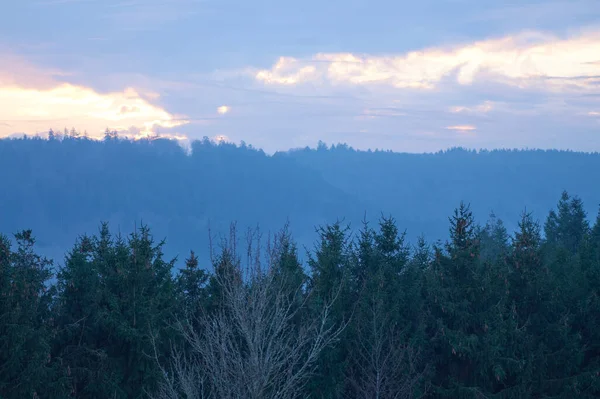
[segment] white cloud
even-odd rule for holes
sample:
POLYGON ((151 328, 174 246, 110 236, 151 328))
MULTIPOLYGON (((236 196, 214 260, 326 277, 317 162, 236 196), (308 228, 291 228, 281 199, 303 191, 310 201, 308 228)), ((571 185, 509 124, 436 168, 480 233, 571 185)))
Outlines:
POLYGON ((494 106, 493 102, 489 101, 485 101, 481 104, 477 105, 473 107, 461 106, 455 106, 450 108, 450 112, 455 113, 486 113, 492 110, 494 106))
POLYGON ((217 112, 221 115, 223 115, 229 112, 230 111, 230 107, 225 105, 221 106, 220 105, 217 109, 217 112))
POLYGON ((316 66, 312 65, 303 65, 303 62, 291 57, 280 57, 276 64, 269 70, 261 70, 256 73, 256 79, 271 84, 292 85, 314 79, 319 76, 316 66))
POLYGON ((458 131, 463 132, 475 131, 476 129, 476 127, 472 125, 457 125, 453 126, 450 126, 446 127, 446 129, 458 131))
POLYGON ((437 88, 444 79, 452 78, 461 85, 470 85, 478 81, 493 81, 520 87, 533 87, 550 90, 583 89, 599 89, 600 82, 600 31, 591 31, 575 36, 564 38, 542 33, 526 32, 518 35, 486 40, 444 48, 430 48, 397 55, 378 55, 343 53, 319 53, 307 59, 298 59, 290 57, 281 57, 271 69, 254 71, 254 78, 267 84, 284 85, 295 85, 308 82, 327 82, 331 84, 342 84, 359 85, 380 84, 398 88, 429 90, 437 88))
POLYGON ((102 93, 88 87, 57 81, 55 73, 39 70, 22 61, 0 65, 0 131, 0 137, 4 137, 17 133, 34 134, 40 132, 47 132, 50 128, 61 130, 65 127, 73 127, 82 131, 86 130, 91 137, 102 137, 106 128, 130 134, 135 131, 137 136, 146 137, 155 135, 157 128, 171 129, 189 123, 185 119, 174 115, 160 107, 149 102, 150 97, 156 99, 156 94, 149 96, 144 95, 132 88, 126 88, 121 91, 102 93))

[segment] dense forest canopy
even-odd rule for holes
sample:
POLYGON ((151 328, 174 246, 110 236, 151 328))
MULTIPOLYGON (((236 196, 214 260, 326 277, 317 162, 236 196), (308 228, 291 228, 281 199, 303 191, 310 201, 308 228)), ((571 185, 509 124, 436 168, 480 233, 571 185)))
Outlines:
POLYGON ((154 398, 158 399, 295 398, 592 398, 600 396, 600 216, 589 224, 582 199, 564 192, 541 224, 525 211, 517 220, 518 229, 511 235, 497 217, 480 225, 467 204, 460 202, 445 224, 450 231, 443 243, 431 244, 421 238, 411 247, 394 218, 382 217, 375 224, 364 223, 353 237, 343 223, 323 224, 314 235, 314 246, 303 266, 293 236, 286 227, 267 239, 255 228, 242 235, 234 224, 218 244, 211 245, 211 263, 202 263, 192 250, 181 269, 175 270, 175 260, 163 255, 164 242, 157 241, 145 224, 127 235, 111 231, 109 224, 101 224, 98 234, 79 236, 59 265, 39 255, 32 230, 23 230, 10 237, 0 234, 0 398, 154 398))
POLYGON ((456 149, 430 154, 395 153, 387 151, 357 151, 345 145, 327 146, 321 142, 316 149, 299 149, 270 155, 244 144, 214 143, 207 139, 192 142, 190 154, 175 142, 163 139, 132 141, 118 139, 115 134, 107 134, 105 141, 91 140, 73 131, 65 135, 53 134, 50 139, 26 138, 0 140, 0 178, 3 183, 0 193, 0 219, 4 233, 14 232, 25 226, 34 230, 42 253, 59 259, 79 233, 96 233, 98 221, 107 221, 114 228, 126 232, 143 222, 149 225, 157 237, 170 237, 164 249, 168 254, 184 256, 190 248, 197 248, 200 259, 207 260, 208 227, 216 234, 225 232, 233 219, 245 228, 260 225, 263 231, 275 231, 288 221, 304 258, 304 246, 311 247, 316 226, 342 219, 356 230, 364 219, 375 221, 383 214, 394 216, 412 244, 422 234, 431 242, 446 237, 445 219, 459 201, 469 202, 477 218, 486 219, 492 212, 506 223, 509 232, 517 229, 516 220, 525 207, 537 217, 543 217, 563 190, 576 193, 585 200, 586 212, 593 216, 600 201, 600 187, 592 182, 600 180, 600 155, 562 151, 516 150, 476 151, 456 149))

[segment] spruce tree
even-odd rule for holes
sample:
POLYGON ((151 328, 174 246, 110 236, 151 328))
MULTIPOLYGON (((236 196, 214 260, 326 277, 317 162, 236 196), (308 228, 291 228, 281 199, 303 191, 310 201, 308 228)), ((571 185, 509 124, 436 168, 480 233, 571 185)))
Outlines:
POLYGON ((180 307, 178 310, 182 315, 193 320, 197 320, 207 303, 207 292, 206 288, 209 279, 209 275, 204 269, 200 268, 198 259, 192 250, 185 262, 185 267, 180 270, 177 279, 178 303, 180 307))
MULTIPOLYGON (((93 397, 110 396, 118 382, 114 374, 109 368, 106 350, 104 346, 105 341, 101 334, 103 330, 103 321, 100 315, 102 294, 102 276, 99 269, 99 262, 95 257, 97 241, 93 238, 82 236, 66 257, 64 266, 60 270, 57 277, 58 282, 57 321, 59 331, 54 344, 54 351, 60 359, 68 379, 68 390, 72 397, 93 397)), ((104 224, 103 229, 108 229, 104 224)))
POLYGON ((354 281, 360 281, 355 310, 346 338, 350 344, 349 357, 349 366, 347 372, 348 394, 355 397, 368 397, 389 398, 418 396, 421 390, 422 370, 421 348, 415 337, 415 332, 419 319, 419 314, 409 313, 419 308, 411 295, 415 293, 413 276, 407 271, 409 249, 404 242, 404 235, 400 234, 393 218, 381 218, 378 232, 373 231, 365 224, 360 236, 355 257, 358 266, 353 267, 354 281))
MULTIPOLYGON (((349 289, 350 285, 349 277, 351 256, 351 247, 347 234, 348 228, 343 228, 340 221, 333 224, 318 228, 319 240, 315 249, 315 253, 309 255, 309 265, 311 273, 310 288, 312 292, 310 307, 315 312, 319 312, 324 304, 334 301, 332 319, 328 322, 339 326, 349 319, 353 310, 350 301, 349 289)), ((337 398, 343 396, 345 379, 344 372, 347 366, 347 355, 349 348, 347 347, 345 337, 348 332, 345 330, 340 337, 341 342, 336 346, 325 349, 322 353, 318 361, 317 375, 311 381, 308 387, 309 395, 324 398, 337 398)))
POLYGON ((432 381, 434 395, 442 397, 469 398, 479 395, 493 394, 498 389, 497 383, 503 379, 505 374, 505 367, 500 360, 501 344, 503 300, 499 282, 503 280, 502 276, 498 276, 499 270, 488 262, 482 262, 480 258, 480 246, 472 213, 467 205, 461 203, 450 220, 450 240, 446 245, 445 251, 438 247, 435 248, 435 260, 428 274, 427 285, 428 306, 431 317, 429 331, 436 360, 435 376, 432 381))
POLYGON ((163 243, 155 244, 148 228, 144 226, 131 234, 128 241, 119 236, 113 240, 105 223, 101 229, 99 237, 81 239, 67 257, 65 266, 59 274, 59 309, 61 332, 55 346, 67 370, 72 395, 96 397, 131 398, 145 397, 156 388, 161 375, 159 364, 167 361, 169 343, 174 333, 170 326, 176 306, 176 293, 171 271, 174 263, 163 260, 162 247, 163 243))

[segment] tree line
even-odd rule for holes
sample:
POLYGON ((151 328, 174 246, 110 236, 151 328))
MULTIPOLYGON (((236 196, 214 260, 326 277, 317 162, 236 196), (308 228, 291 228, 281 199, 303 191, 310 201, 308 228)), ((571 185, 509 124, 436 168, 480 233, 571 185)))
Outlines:
POLYGON ((211 265, 202 265, 192 251, 180 270, 163 253, 164 241, 156 242, 146 225, 125 236, 112 233, 105 222, 96 235, 79 237, 62 262, 55 263, 38 254, 31 229, 0 238, 0 398, 283 398, 590 398, 600 396, 600 216, 590 225, 581 200, 565 192, 543 224, 524 211, 513 234, 493 214, 483 226, 477 223, 469 206, 461 202, 449 220, 449 236, 445 242, 427 243, 423 238, 411 247, 393 217, 382 217, 376 226, 365 223, 354 233, 341 221, 318 228, 315 244, 303 265, 289 228, 271 236, 252 229, 243 234, 233 224, 228 235, 211 239, 211 265))
MULTIPOLYGON (((112 231, 131 232, 135 221, 147 223, 155 236, 169 238, 164 247, 165 253, 186 254, 193 247, 203 266, 209 262, 207 228, 225 235, 233 219, 243 226, 260 225, 264 231, 276 231, 289 220, 294 229, 294 239, 301 248, 314 244, 314 225, 328 225, 340 218, 359 227, 366 210, 369 223, 376 224, 379 214, 394 215, 400 227, 407 230, 406 242, 415 243, 421 233, 431 242, 447 237, 446 218, 462 200, 471 204, 472 212, 485 218, 492 209, 511 232, 515 230, 523 207, 544 218, 564 189, 585 199, 587 213, 594 216, 600 199, 600 186, 589 183, 600 179, 600 154, 549 150, 515 150, 473 151, 454 149, 428 154, 417 154, 377 151, 359 151, 343 145, 317 147, 267 154, 247 144, 215 143, 207 138, 191 142, 188 152, 174 141, 164 139, 124 140, 109 132, 103 141, 87 139, 84 133, 55 133, 48 139, 30 137, 0 140, 0 217, 4 232, 11 233, 27 227, 35 232, 38 251, 59 260, 82 232, 96 233, 99 221, 108 221, 112 231)), ((305 261, 305 251, 300 251, 300 258, 305 261)))

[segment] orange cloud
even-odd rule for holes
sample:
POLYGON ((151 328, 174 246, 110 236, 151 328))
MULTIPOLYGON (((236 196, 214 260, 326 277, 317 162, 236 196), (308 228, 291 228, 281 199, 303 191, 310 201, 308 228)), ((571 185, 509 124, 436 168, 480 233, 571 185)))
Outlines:
POLYGON ((564 38, 534 32, 475 42, 447 48, 430 48, 397 55, 380 56, 346 53, 319 53, 308 59, 281 57, 272 68, 253 72, 255 79, 267 84, 294 85, 306 82, 324 81, 333 84, 347 84, 356 85, 381 84, 399 88, 408 88, 426 90, 436 88, 442 80, 451 76, 461 85, 468 85, 478 80, 492 80, 521 87, 534 86, 550 90, 581 89, 597 89, 600 73, 600 31, 584 33, 576 37, 564 38))
POLYGON ((80 130, 86 130, 91 138, 102 137, 106 128, 123 132, 136 132, 137 137, 150 137, 154 135, 157 127, 172 128, 189 123, 185 119, 179 118, 160 107, 152 104, 133 88, 127 88, 120 92, 100 93, 88 87, 61 82, 56 79, 57 72, 38 69, 13 57, 10 63, 0 66, 0 132, 0 138, 16 133, 34 134, 40 132, 47 132, 50 128, 61 130, 65 127, 75 127, 80 130))

